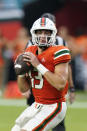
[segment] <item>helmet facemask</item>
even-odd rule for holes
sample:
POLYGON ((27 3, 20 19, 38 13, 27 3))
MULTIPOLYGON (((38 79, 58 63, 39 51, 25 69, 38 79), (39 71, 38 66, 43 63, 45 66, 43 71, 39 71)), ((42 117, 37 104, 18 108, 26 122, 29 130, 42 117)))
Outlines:
POLYGON ((48 47, 54 45, 55 41, 55 36, 53 36, 52 32, 51 35, 42 35, 44 34, 40 35, 41 34, 37 35, 35 32, 32 36, 32 40, 34 45, 43 46, 47 46, 48 47))

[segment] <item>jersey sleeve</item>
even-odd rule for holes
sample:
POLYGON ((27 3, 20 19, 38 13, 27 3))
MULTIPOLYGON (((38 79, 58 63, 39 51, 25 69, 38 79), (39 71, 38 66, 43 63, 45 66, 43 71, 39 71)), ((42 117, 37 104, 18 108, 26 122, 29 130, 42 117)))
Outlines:
POLYGON ((63 47, 60 49, 55 51, 54 54, 54 65, 56 65, 60 63, 65 63, 70 61, 71 59, 70 50, 68 48, 64 47, 63 47))

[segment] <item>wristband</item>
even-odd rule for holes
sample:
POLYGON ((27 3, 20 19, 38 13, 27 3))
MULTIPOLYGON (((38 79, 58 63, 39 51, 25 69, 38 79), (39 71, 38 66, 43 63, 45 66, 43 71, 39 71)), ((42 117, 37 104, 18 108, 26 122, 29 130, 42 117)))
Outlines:
POLYGON ((21 78, 26 76, 26 74, 22 74, 24 75, 18 75, 18 77, 22 77, 21 78))
POLYGON ((39 72, 43 75, 48 71, 50 71, 48 69, 41 64, 39 64, 36 68, 39 70, 37 71, 41 71, 39 72))

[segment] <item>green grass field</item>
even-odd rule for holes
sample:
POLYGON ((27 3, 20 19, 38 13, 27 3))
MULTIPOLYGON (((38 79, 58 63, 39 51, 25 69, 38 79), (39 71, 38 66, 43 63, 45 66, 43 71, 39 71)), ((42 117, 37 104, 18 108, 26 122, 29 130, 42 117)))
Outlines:
MULTIPOLYGON (((68 108, 65 121, 66 129, 66 131, 87 131, 87 93, 77 93, 76 100, 74 104, 70 105, 68 105, 68 108)), ((26 100, 5 100, 1 98, 0 101, 0 131, 11 131, 11 128, 14 124, 14 122, 17 117, 26 107, 26 100)))

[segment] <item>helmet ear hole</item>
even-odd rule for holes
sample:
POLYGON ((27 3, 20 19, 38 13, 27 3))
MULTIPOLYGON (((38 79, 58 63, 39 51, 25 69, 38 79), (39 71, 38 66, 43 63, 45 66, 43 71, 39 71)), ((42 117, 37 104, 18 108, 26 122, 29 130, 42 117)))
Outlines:
POLYGON ((48 42, 44 44, 45 43, 42 44, 43 46, 52 45, 54 44, 56 40, 56 36, 57 30, 54 23, 52 23, 54 22, 47 18, 42 19, 44 18, 39 18, 39 19, 35 21, 30 31, 32 36, 32 40, 33 44, 38 44, 39 45, 40 44, 39 39, 40 38, 36 38, 40 36, 37 36, 37 31, 43 30, 47 30, 50 31, 51 36, 50 34, 50 37, 49 35, 46 37, 51 38, 47 40, 50 40, 48 42))

